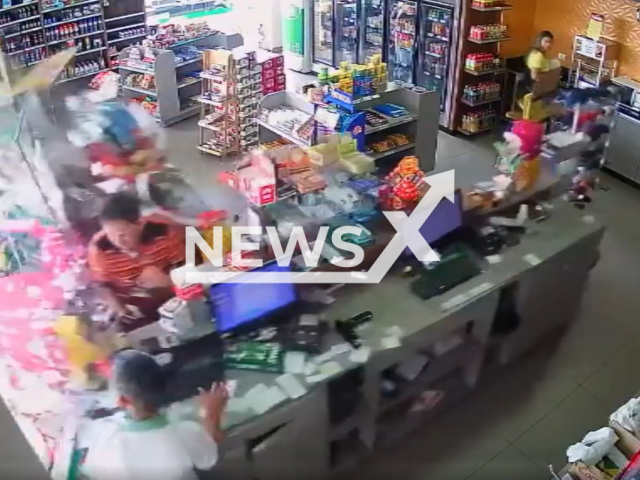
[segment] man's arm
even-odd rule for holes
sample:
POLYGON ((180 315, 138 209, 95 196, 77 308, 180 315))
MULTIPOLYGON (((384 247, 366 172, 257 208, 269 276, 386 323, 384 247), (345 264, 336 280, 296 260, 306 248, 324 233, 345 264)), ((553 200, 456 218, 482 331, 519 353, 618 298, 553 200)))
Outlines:
POLYGON ((223 432, 221 428, 222 417, 228 398, 226 387, 223 383, 214 383, 209 391, 202 391, 200 395, 201 401, 205 411, 204 423, 207 431, 213 440, 217 443, 221 443, 223 436, 223 432))

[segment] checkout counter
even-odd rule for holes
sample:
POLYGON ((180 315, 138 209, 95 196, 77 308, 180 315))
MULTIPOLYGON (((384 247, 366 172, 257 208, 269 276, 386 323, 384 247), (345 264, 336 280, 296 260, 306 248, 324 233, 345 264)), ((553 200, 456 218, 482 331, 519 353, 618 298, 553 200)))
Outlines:
MULTIPOLYGON (((293 374, 303 390, 274 399, 272 388, 282 385, 281 374, 226 369, 226 381, 235 380, 237 387, 229 403, 224 425, 226 435, 221 447, 221 461, 214 471, 217 479, 253 478, 261 480, 326 479, 409 433, 472 390, 483 373, 486 355, 490 348, 497 348, 497 357, 501 363, 511 362, 575 317, 591 268, 596 262, 604 227, 591 216, 561 200, 552 203, 551 215, 541 223, 531 223, 517 245, 506 248, 483 265, 482 273, 438 296, 423 300, 410 290, 410 280, 396 269, 389 272, 380 284, 344 286, 331 294, 337 299, 322 312, 327 320, 346 319, 369 309, 374 317, 367 327, 357 330, 364 346, 354 351, 333 329, 325 338, 323 353, 307 362, 314 364, 314 370, 293 374), (518 327, 508 333, 497 329, 496 318, 506 294, 520 319, 518 327)), ((84 419, 80 423, 70 422, 67 447, 58 452, 55 471, 69 472, 70 449, 83 446, 83 438, 99 421, 84 419)), ((174 404, 169 409, 169 415, 185 418, 198 416, 195 398, 174 404)))
POLYGON ((609 170, 636 184, 640 184, 640 83, 625 77, 616 77, 611 82, 621 90, 620 101, 616 110, 608 148, 606 153, 604 166, 609 170))

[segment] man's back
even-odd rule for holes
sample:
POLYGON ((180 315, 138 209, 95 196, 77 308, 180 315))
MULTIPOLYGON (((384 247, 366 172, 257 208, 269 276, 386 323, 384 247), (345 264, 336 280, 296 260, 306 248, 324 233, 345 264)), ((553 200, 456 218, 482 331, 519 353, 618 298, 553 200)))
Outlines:
POLYGON ((198 480, 193 469, 208 470, 214 466, 218 457, 217 445, 200 424, 188 421, 169 423, 162 414, 143 421, 135 421, 119 418, 105 423, 103 432, 96 444, 90 447, 83 471, 93 480, 198 480))

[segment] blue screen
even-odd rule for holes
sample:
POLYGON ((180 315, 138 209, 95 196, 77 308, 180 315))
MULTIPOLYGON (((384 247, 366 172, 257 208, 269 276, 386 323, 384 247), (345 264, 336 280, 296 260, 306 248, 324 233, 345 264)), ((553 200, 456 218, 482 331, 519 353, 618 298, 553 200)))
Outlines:
MULTIPOLYGON (((450 202, 447 198, 443 198, 419 230, 424 239, 429 243, 435 242, 450 233, 456 230, 462 226, 462 197, 460 191, 455 191, 455 203, 450 202)), ((404 252, 409 253, 411 249, 407 248, 404 252)))
MULTIPOLYGON (((296 301, 296 292, 293 283, 264 283, 226 283, 211 286, 210 295, 219 332, 227 332, 239 326, 261 318, 296 301)), ((290 272, 289 267, 280 267, 274 262, 261 268, 253 270, 253 272, 290 272)))

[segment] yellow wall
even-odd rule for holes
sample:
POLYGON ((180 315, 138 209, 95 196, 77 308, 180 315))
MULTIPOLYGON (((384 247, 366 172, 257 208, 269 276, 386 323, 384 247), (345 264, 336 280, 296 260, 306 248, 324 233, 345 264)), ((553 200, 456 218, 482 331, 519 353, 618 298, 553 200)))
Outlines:
POLYGON ((640 8, 640 4, 629 0, 537 0, 537 6, 533 26, 533 33, 542 30, 551 30, 556 37, 556 46, 553 53, 564 53, 569 59, 574 35, 584 33, 591 13, 599 13, 605 15, 605 25, 604 36, 620 42, 623 46, 620 59, 620 73, 640 80, 640 23, 636 19, 636 9, 640 8))

